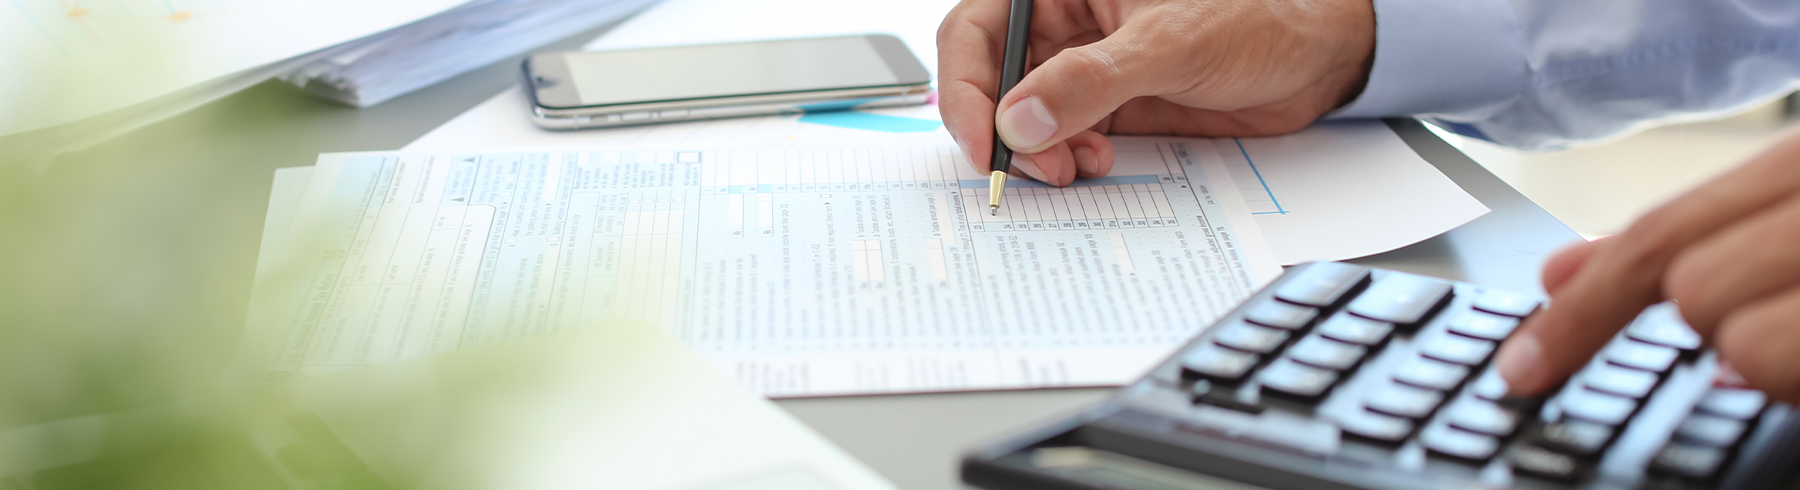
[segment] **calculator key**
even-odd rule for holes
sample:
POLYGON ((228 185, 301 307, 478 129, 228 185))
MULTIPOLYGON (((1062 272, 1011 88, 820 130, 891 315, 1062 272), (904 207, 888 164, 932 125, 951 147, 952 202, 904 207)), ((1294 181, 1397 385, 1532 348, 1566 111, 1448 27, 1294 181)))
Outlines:
POLYGON ((1313 335, 1304 338, 1287 351, 1286 356, 1295 361, 1317 367, 1338 370, 1346 370, 1356 365, 1366 353, 1366 348, 1359 345, 1345 343, 1313 335))
POLYGON ((1510 387, 1494 368, 1483 372, 1472 384, 1471 393, 1479 399, 1490 401, 1499 401, 1507 397, 1510 387))
POLYGON ((1711 478, 1722 464, 1725 458, 1725 453, 1722 449, 1694 446, 1678 443, 1671 443, 1662 448, 1651 461, 1651 470, 1656 473, 1677 476, 1695 480, 1705 480, 1711 478))
POLYGON ((1238 398, 1234 387, 1215 385, 1205 380, 1198 380, 1189 388, 1194 403, 1210 405, 1252 414, 1257 414, 1263 412, 1263 407, 1253 404, 1244 402, 1238 398))
POLYGON ((1272 352, 1286 341, 1289 337, 1289 333, 1284 330, 1258 326, 1246 323, 1237 323, 1226 326, 1213 336, 1213 342, 1220 345, 1252 353, 1265 354, 1272 352))
POLYGON ((1241 381, 1259 361, 1258 355, 1223 348, 1209 344, 1191 350, 1182 356, 1181 366, 1185 377, 1210 379, 1229 383, 1241 381))
POLYGON ((1502 437, 1510 435, 1517 427, 1519 414, 1515 411, 1490 402, 1471 399, 1465 399, 1452 404, 1447 408, 1445 418, 1451 426, 1473 432, 1502 437))
POLYGON ((1370 346, 1377 345, 1386 340, 1394 328, 1393 324, 1346 314, 1339 314, 1331 317, 1317 327, 1318 334, 1336 340, 1370 346))
POLYGON ((1508 458, 1511 462, 1515 471, 1539 477, 1566 482, 1575 481, 1579 475, 1579 462, 1575 457, 1532 445, 1521 445, 1512 450, 1508 458))
POLYGON ((1287 303, 1273 300, 1264 300, 1245 312, 1245 319, 1251 322, 1263 325, 1290 330, 1298 329, 1304 327, 1318 314, 1315 308, 1287 303))
POLYGON ((1430 425, 1421 431, 1419 439, 1423 446, 1432 452, 1468 460, 1483 461, 1492 457, 1498 448, 1500 442, 1494 437, 1461 430, 1442 425, 1430 425))
POLYGON ((1375 282, 1346 307, 1351 312, 1364 317, 1405 325, 1411 325, 1423 322, 1428 314, 1451 295, 1452 286, 1449 282, 1401 273, 1390 273, 1375 282))
POLYGON ((1766 403, 1766 397, 1762 392, 1748 389, 1723 387, 1715 387, 1705 394, 1697 405, 1697 409, 1704 412, 1736 420, 1748 420, 1755 417, 1763 408, 1766 403))
POLYGON ((1494 342, 1451 335, 1440 335, 1423 341, 1419 348, 1420 355, 1444 361, 1471 366, 1483 363, 1496 347, 1494 342))
POLYGON ((1189 389, 1190 393, 1197 401, 1199 397, 1215 393, 1226 392, 1230 392, 1231 390, 1221 385, 1216 385, 1208 380, 1203 379, 1195 381, 1191 384, 1189 389))
POLYGON ((1455 388, 1468 374, 1468 367, 1422 358, 1413 358, 1403 363, 1394 370, 1393 379, 1399 382, 1415 386, 1442 391, 1447 391, 1455 388))
POLYGON ((1363 405, 1371 411, 1412 419, 1425 418, 1443 401, 1443 396, 1440 392, 1397 384, 1389 384, 1370 393, 1363 405))
POLYGON ((1676 435, 1691 443, 1702 446, 1726 448, 1734 445, 1742 435, 1746 427, 1745 422, 1702 414, 1693 414, 1681 422, 1676 429, 1676 435))
POLYGON ((1475 311, 1466 311, 1450 319, 1449 328, 1451 332, 1479 339, 1495 341, 1504 340, 1520 323, 1520 319, 1475 311))
POLYGON ((1477 297, 1472 306, 1477 309, 1497 314, 1515 317, 1524 317, 1535 311, 1540 302, 1538 297, 1505 291, 1485 291, 1477 297))
POLYGON ((1638 370, 1624 368, 1605 363, 1597 363, 1586 368, 1579 374, 1582 384, 1592 390, 1638 399, 1646 397, 1659 379, 1655 374, 1638 370))
POLYGON ((1335 371, 1307 366, 1284 359, 1278 359, 1256 376, 1265 394, 1283 395, 1303 399, 1315 399, 1327 393, 1338 377, 1335 371))
POLYGON ((1363 283, 1370 275, 1367 267, 1337 262, 1320 262, 1308 265, 1299 275, 1288 281, 1276 290, 1275 297, 1294 303, 1319 307, 1324 307, 1334 304, 1348 291, 1363 283))
POLYGON ((1531 430, 1526 437, 1527 441, 1547 449, 1579 457, 1589 457, 1598 455, 1607 445, 1613 434, 1613 429, 1607 426, 1572 420, 1566 420, 1542 425, 1531 430))
POLYGON ((1626 330, 1626 337, 1639 341, 1687 351, 1698 349, 1702 342, 1701 336, 1685 323, 1673 303, 1661 303, 1647 308, 1626 330))
POLYGON ((1675 349, 1629 340, 1621 340, 1613 342, 1600 354, 1608 361, 1626 367, 1659 373, 1667 371, 1680 354, 1675 349))
POLYGON ((1354 411, 1333 418, 1337 426, 1346 433, 1378 441, 1392 443, 1398 443, 1406 439, 1413 429, 1413 422, 1409 419, 1397 417, 1366 411, 1354 411))
POLYGON ((1631 399, 1601 393, 1581 388, 1575 388, 1564 393, 1559 403, 1564 415, 1585 421, 1614 426, 1623 423, 1636 407, 1636 402, 1631 399))

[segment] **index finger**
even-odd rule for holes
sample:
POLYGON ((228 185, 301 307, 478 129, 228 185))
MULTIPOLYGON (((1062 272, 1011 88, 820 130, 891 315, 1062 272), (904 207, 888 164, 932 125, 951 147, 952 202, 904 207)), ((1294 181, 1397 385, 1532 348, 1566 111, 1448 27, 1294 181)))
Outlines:
POLYGON ((989 155, 993 141, 995 103, 999 74, 998 60, 1002 57, 1010 3, 1006 0, 963 0, 947 15, 938 32, 939 111, 947 130, 958 143, 975 170, 983 174, 990 172, 989 155))
MULTIPOLYGON (((1664 278, 1674 259, 1685 249, 1752 212, 1776 204, 1800 185, 1800 173, 1784 168, 1800 157, 1800 138, 1790 138, 1749 163, 1691 191, 1645 215, 1623 233, 1596 245, 1592 255, 1551 295, 1551 306, 1525 323, 1502 348, 1495 361, 1513 395, 1535 395, 1552 386, 1586 364, 1589 358, 1648 306, 1664 299, 1664 278)), ((1705 337, 1711 326, 1693 325, 1705 337)))

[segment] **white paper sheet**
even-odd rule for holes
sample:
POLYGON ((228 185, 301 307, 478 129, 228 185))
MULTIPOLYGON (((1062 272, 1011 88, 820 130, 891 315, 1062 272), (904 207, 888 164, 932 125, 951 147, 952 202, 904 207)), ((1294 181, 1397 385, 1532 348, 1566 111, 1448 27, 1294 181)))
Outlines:
POLYGON ((986 182, 949 147, 871 147, 716 151, 704 149, 566 151, 508 154, 325 154, 296 212, 286 254, 308 260, 283 286, 304 305, 286 305, 289 337, 266 355, 285 360, 279 371, 309 373, 374 364, 623 316, 664 326, 754 391, 776 397, 1122 384, 1127 383, 1280 271, 1232 185, 1224 162, 1208 140, 1126 138, 1116 175, 1062 190, 1031 183, 1011 188, 1000 217, 981 214, 986 182))
MULTIPOLYGON (((1214 143, 1232 164, 1232 172, 1281 264, 1348 259, 1389 251, 1436 236, 1486 213, 1487 209, 1415 153, 1383 124, 1373 121, 1329 122, 1291 136, 1240 140, 1223 138, 1214 143)), ((934 105, 862 111, 846 115, 849 121, 813 121, 794 115, 568 132, 541 131, 531 123, 524 97, 516 88, 507 90, 406 146, 410 152, 518 147, 581 146, 620 144, 736 144, 781 142, 951 145, 934 105), (898 125, 912 131, 872 130, 887 122, 923 121, 921 125, 898 125)), ((934 73, 936 68, 935 29, 954 1, 896 2, 835 0, 783 0, 772 4, 726 0, 670 0, 624 23, 587 46, 590 50, 778 38, 885 32, 900 37, 934 73)))
POLYGON ((1436 236, 1488 213, 1489 209, 1416 154, 1393 131, 1380 121, 1338 121, 1321 123, 1295 134, 1277 137, 1215 140, 1275 253, 1284 264, 1356 258, 1386 252, 1436 236))
POLYGON ((460 4, 465 0, 368 1, 364 0, 8 0, 0 10, 0 136, 75 121, 143 102, 225 76, 288 59, 415 21, 460 4))

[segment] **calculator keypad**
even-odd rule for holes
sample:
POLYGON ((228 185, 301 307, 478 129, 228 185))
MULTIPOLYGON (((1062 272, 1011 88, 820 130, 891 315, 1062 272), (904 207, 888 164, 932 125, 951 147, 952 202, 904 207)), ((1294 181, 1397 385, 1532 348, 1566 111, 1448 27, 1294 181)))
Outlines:
MULTIPOLYGON (((1179 357, 1181 377, 1194 387, 1193 404, 1218 406, 1253 416, 1275 411, 1328 420, 1347 439, 1398 452, 1421 451, 1429 458, 1480 466, 1499 460, 1515 476, 1566 482, 1595 478, 1597 464, 1682 362, 1694 363, 1702 343, 1671 306, 1659 305, 1631 324, 1558 390, 1536 399, 1509 398, 1506 384, 1491 365, 1496 350, 1543 302, 1541 297, 1486 289, 1430 278, 1339 263, 1314 264, 1228 317, 1179 357)), ((1758 391, 1713 387, 1695 399, 1691 411, 1644 457, 1644 473, 1686 481, 1707 481, 1718 474, 1768 404, 1758 391)))

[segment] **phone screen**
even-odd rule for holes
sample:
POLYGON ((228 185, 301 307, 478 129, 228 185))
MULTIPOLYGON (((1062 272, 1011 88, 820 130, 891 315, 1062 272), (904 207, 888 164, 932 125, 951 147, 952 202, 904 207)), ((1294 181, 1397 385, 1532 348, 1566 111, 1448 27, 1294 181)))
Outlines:
POLYGON ((895 85, 901 82, 867 37, 847 37, 631 50, 567 53, 565 60, 581 104, 585 106, 847 88, 895 85))

